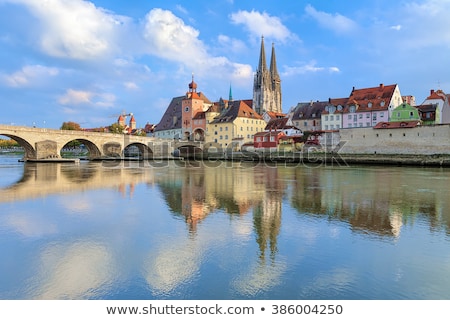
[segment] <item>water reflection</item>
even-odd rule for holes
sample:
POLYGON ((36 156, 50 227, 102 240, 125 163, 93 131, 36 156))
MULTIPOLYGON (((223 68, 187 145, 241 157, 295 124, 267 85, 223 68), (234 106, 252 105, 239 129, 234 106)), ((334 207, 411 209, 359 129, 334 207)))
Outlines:
POLYGON ((33 279, 30 290, 31 298, 36 299, 89 299, 105 293, 113 285, 115 272, 114 267, 113 258, 108 248, 100 243, 89 241, 83 241, 66 244, 51 244, 41 252, 36 275, 33 279))
MULTIPOLYGON (((106 167, 99 163, 86 163, 82 165, 60 164, 36 164, 25 164, 22 177, 17 182, 1 189, 0 202, 13 202, 39 197, 46 197, 52 194, 73 193, 83 190, 106 188, 116 188, 122 196, 132 197, 135 186, 142 183, 157 186, 174 216, 183 217, 191 232, 195 233, 199 223, 218 210, 230 215, 253 214, 253 221, 262 258, 269 250, 269 255, 276 253, 276 240, 280 231, 282 215, 282 203, 287 198, 293 208, 303 215, 314 215, 347 222, 355 232, 373 233, 379 236, 398 237, 404 224, 414 223, 417 219, 426 219, 432 228, 448 230, 450 225, 450 213, 448 200, 450 172, 445 169, 427 169, 417 171, 413 168, 335 168, 273 167, 261 165, 249 165, 245 168, 242 164, 192 167, 187 164, 170 165, 161 168, 143 167, 124 164, 106 167)), ((67 207, 79 207, 77 211, 84 211, 88 204, 72 202, 67 207)))
MULTIPOLYGON (((130 297, 152 298, 287 298, 366 297, 373 293, 361 292, 361 285, 374 285, 386 272, 390 277, 382 283, 390 282, 402 284, 408 282, 406 263, 416 267, 418 275, 425 271, 423 257, 435 264, 434 275, 446 276, 450 253, 444 251, 439 259, 430 253, 433 242, 432 234, 442 232, 448 234, 450 224, 449 191, 450 170, 435 168, 337 167, 312 168, 293 166, 273 166, 225 163, 219 166, 211 164, 195 165, 171 162, 166 166, 143 166, 139 163, 123 163, 112 166, 88 162, 79 164, 24 164, 22 176, 0 190, 0 238, 10 242, 18 241, 16 247, 21 257, 5 254, 6 263, 0 271, 5 275, 17 270, 19 281, 25 284, 16 293, 0 291, 0 296, 39 299, 70 299, 115 298, 119 285, 131 286, 137 277, 146 283, 130 290, 130 297), (412 258, 409 247, 402 252, 406 258, 403 262, 388 250, 377 256, 389 269, 354 244, 347 233, 369 242, 396 244, 402 237, 405 230, 412 243, 423 236, 423 228, 431 234, 421 249, 420 258, 412 258), (364 259, 351 255, 356 249, 363 258, 372 260, 373 266, 364 265, 364 259), (25 210, 28 202, 42 207, 25 210), (199 288, 199 282, 212 284, 206 288, 199 288), (414 238, 407 230, 415 228, 414 238), (381 259, 384 254, 391 258, 381 259)), ((392 295, 400 298, 403 291, 401 286, 392 295)), ((382 289, 372 286, 372 290, 382 297, 382 289)), ((5 244, 8 253, 12 250, 5 244)))

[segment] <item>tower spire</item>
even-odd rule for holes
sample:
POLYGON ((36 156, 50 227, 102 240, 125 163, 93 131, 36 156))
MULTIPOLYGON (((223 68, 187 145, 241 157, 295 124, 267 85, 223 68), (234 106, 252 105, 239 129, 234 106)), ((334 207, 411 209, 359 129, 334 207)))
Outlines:
POLYGON ((232 93, 232 89, 231 84, 230 82, 229 95, 229 101, 232 101, 233 100, 232 93))
POLYGON ((265 70, 267 70, 266 56, 265 51, 264 40, 264 36, 262 36, 261 39, 261 44, 260 55, 259 59, 258 70, 262 72, 265 70))
POLYGON ((274 43, 272 43, 271 61, 270 64, 270 73, 273 80, 278 79, 278 81, 280 77, 279 76, 277 68, 275 52, 274 43))

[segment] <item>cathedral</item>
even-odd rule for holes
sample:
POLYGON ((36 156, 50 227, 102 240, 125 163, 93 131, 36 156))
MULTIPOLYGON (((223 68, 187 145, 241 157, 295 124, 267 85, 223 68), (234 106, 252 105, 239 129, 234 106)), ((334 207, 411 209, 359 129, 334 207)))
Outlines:
POLYGON ((271 112, 282 113, 281 96, 281 81, 277 69, 274 45, 272 43, 272 50, 269 70, 267 67, 264 42, 264 37, 261 38, 261 47, 258 67, 254 76, 253 97, 253 108, 260 116, 266 112, 271 112))

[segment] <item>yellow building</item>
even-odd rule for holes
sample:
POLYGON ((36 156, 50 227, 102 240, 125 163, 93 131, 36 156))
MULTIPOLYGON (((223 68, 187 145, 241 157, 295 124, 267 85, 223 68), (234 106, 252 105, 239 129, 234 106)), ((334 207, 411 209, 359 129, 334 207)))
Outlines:
POLYGON ((251 108, 251 101, 241 100, 235 101, 228 101, 227 105, 221 110, 220 109, 210 109, 211 112, 207 112, 206 121, 206 135, 205 139, 206 147, 213 146, 226 149, 232 146, 234 150, 239 149, 239 146, 248 142, 253 143, 253 136, 258 132, 264 131, 266 124, 261 115, 251 108))

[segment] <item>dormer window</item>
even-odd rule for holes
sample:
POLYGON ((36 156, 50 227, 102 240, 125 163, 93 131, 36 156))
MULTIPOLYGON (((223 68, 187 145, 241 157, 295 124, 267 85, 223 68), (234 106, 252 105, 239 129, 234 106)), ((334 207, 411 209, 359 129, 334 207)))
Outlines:
POLYGON ((342 109, 342 105, 338 105, 337 108, 338 111, 341 111, 342 109))
POLYGON ((368 108, 371 108, 372 106, 372 102, 369 102, 368 104, 368 108))
POLYGON ((383 106, 381 107, 385 106, 385 102, 383 99, 380 103, 380 106, 383 106))
POLYGON ((354 113, 356 110, 356 106, 355 105, 351 105, 349 108, 349 112, 352 113, 354 113))

